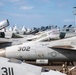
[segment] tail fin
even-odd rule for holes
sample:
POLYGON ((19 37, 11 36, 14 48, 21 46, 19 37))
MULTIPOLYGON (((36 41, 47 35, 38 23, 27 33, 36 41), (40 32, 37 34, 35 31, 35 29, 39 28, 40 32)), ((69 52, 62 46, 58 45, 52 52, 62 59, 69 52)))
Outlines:
POLYGON ((0 30, 8 26, 9 26, 9 22, 7 18, 6 20, 5 20, 1 22, 0 23, 0 30))

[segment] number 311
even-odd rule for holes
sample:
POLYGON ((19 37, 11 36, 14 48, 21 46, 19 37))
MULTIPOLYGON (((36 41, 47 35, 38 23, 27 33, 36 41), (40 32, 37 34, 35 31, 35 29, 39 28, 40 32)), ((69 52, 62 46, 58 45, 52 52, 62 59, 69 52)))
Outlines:
POLYGON ((4 72, 3 73, 2 75, 14 75, 14 72, 12 67, 7 67, 9 68, 3 67, 0 69, 4 72))

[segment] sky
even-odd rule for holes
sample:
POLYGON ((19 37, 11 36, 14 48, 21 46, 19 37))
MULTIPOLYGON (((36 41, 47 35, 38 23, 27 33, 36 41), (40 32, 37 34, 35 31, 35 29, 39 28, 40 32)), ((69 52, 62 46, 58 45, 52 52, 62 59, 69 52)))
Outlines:
POLYGON ((0 21, 7 19, 9 20, 10 24, 11 27, 15 25, 19 26, 20 27, 24 26, 28 28, 37 27, 45 26, 50 25, 57 25, 59 27, 63 27, 63 25, 68 25, 70 24, 75 25, 74 18, 75 16, 73 14, 74 9, 72 8, 76 6, 76 0, 0 0, 0 21))

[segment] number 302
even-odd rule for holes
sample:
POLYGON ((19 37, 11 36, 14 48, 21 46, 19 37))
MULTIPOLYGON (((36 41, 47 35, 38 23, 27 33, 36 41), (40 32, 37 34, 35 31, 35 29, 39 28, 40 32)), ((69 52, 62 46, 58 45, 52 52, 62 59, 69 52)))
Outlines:
POLYGON ((26 47, 19 47, 18 51, 29 51, 30 49, 30 47, 28 46, 26 47))

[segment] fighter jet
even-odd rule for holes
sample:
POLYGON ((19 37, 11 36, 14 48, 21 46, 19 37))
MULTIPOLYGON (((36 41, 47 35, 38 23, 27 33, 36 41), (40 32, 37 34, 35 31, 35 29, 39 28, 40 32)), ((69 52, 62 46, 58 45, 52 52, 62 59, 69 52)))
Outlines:
POLYGON ((45 63, 45 60, 48 60, 47 64, 48 63, 50 62, 48 61, 76 61, 76 44, 75 43, 76 37, 70 37, 72 38, 68 38, 55 41, 47 42, 37 42, 33 41, 24 43, 20 45, 16 45, 8 47, 4 48, 6 49, 1 49, 0 52, 0 56, 6 57, 9 58, 15 58, 23 60, 40 60, 41 64, 42 62, 45 63))
POLYGON ((9 59, 0 57, 0 75, 41 75, 41 73, 42 67, 40 67, 28 64, 23 62, 19 60, 13 59, 9 59))
POLYGON ((5 29, 8 25, 9 27, 9 23, 8 19, 5 20, 0 22, 0 37, 4 38, 5 36, 5 35, 4 31, 6 31, 6 29, 5 29), (2 29, 4 29, 4 30, 3 32, 2 29))
POLYGON ((51 70, 44 68, 36 66, 29 64, 26 63, 16 59, 9 59, 0 57, 0 75, 45 75, 43 74, 47 75, 46 74, 48 75, 48 73, 51 74, 52 72, 52 75, 67 75, 65 74, 64 74, 58 71, 51 70))
POLYGON ((44 41, 54 39, 59 39, 59 30, 54 29, 52 30, 44 31, 40 34, 35 35, 32 37, 26 39, 29 41, 33 41, 31 40, 40 41, 44 41))
POLYGON ((0 48, 3 48, 11 45, 12 43, 10 40, 6 39, 5 40, 5 35, 6 27, 9 26, 9 22, 7 18, 6 20, 1 21, 0 24, 0 48))
POLYGON ((1 22, 0 23, 0 30, 8 26, 9 26, 9 22, 7 18, 6 20, 5 20, 1 22))
POLYGON ((70 31, 67 32, 67 31, 63 31, 61 30, 61 31, 59 29, 52 29, 52 30, 44 31, 41 34, 35 35, 33 37, 30 37, 30 38, 26 38, 27 41, 38 41, 38 42, 41 42, 41 41, 52 41, 52 40, 59 40, 60 39, 68 38, 73 36, 76 36, 76 32, 74 32, 70 30, 70 31), (70 32, 71 31, 71 32, 70 32))

